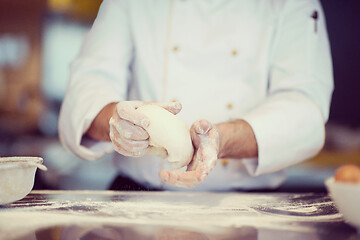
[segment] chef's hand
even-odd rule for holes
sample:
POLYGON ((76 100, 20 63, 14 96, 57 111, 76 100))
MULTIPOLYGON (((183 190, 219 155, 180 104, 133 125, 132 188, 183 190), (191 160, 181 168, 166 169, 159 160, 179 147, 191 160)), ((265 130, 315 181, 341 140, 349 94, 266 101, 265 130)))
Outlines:
POLYGON ((112 116, 109 121, 110 129, 110 138, 113 144, 115 150, 119 153, 126 156, 138 157, 146 155, 149 149, 149 136, 145 129, 149 126, 150 122, 148 118, 143 114, 135 110, 139 107, 147 104, 151 104, 160 106, 172 113, 176 114, 180 112, 182 107, 179 102, 153 102, 131 101, 124 101, 117 104, 114 112, 112 116))
POLYGON ((159 175, 162 180, 168 184, 180 187, 192 188, 199 184, 203 182, 215 166, 216 162, 218 158, 219 148, 219 135, 218 131, 216 127, 206 120, 200 120, 195 122, 192 126, 190 130, 192 141, 195 148, 195 153, 192 160, 188 166, 186 172, 178 170, 162 170, 159 175))

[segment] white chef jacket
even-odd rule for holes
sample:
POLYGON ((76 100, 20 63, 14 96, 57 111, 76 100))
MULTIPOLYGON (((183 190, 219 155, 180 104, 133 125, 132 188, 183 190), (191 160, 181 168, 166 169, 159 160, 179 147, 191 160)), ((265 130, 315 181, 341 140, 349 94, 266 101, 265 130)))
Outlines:
MULTIPOLYGON (((65 147, 83 159, 94 160, 113 151, 111 143, 94 141, 84 136, 92 121, 104 106, 112 102, 128 100, 157 101, 169 101, 175 99, 182 103, 183 108, 178 117, 190 124, 199 119, 207 119, 214 124, 242 118, 249 123, 254 131, 258 146, 258 158, 244 159, 227 159, 227 164, 218 163, 205 182, 194 190, 217 190, 271 188, 279 186, 286 177, 282 169, 314 156, 323 146, 325 133, 324 125, 328 118, 333 85, 331 56, 323 11, 317 0, 260 0, 256 1, 236 0, 150 0, 104 0, 92 28, 85 38, 81 51, 70 67, 70 80, 60 113, 59 128, 60 139, 65 147)), ((162 183, 158 177, 160 170, 167 167, 166 160, 151 157, 131 158, 115 153, 114 162, 120 173, 144 185, 167 189, 180 189, 162 183)))

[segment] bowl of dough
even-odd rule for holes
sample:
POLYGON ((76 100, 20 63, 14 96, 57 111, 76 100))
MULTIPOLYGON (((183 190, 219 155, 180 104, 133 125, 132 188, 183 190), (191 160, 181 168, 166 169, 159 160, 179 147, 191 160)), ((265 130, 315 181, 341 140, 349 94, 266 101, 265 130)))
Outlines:
POLYGON ((43 159, 39 157, 0 157, 0 205, 10 203, 21 199, 25 197, 32 190, 34 183, 35 175, 37 168, 44 170, 48 170, 43 164, 43 159))
POLYGON ((358 229, 358 233, 360 234, 360 167, 356 165, 346 165, 339 168, 335 173, 334 177, 329 178, 324 182, 336 206, 342 214, 347 223, 358 229))

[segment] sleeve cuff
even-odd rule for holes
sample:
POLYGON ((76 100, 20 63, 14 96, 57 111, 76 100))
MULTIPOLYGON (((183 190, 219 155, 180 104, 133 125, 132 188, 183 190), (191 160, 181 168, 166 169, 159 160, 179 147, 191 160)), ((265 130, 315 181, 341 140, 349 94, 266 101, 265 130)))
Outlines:
POLYGON ((104 154, 112 152, 112 144, 109 142, 96 141, 83 136, 90 126, 92 122, 99 112, 109 103, 121 101, 120 97, 113 94, 101 95, 97 94, 97 96, 89 97, 89 96, 84 99, 95 99, 89 102, 79 100, 77 103, 73 103, 67 99, 65 100, 61 109, 59 121, 59 135, 61 143, 65 148, 79 157, 88 160, 95 160, 101 158, 104 154), (82 106, 76 106, 78 104, 82 106))
POLYGON ((302 93, 298 92, 282 92, 269 97, 265 102, 244 116, 243 119, 249 123, 253 130, 258 144, 258 158, 245 160, 244 163, 250 175, 258 175, 277 171, 312 157, 318 153, 323 146, 325 137, 325 130, 323 117, 318 107, 302 93))

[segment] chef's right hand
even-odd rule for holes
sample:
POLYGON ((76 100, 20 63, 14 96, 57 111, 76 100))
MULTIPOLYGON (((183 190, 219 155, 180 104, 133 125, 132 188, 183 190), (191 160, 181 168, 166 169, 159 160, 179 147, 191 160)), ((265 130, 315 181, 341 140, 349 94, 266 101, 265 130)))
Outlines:
POLYGON ((109 122, 110 126, 110 138, 113 144, 115 151, 121 154, 126 156, 139 157, 146 155, 149 149, 149 136, 145 129, 149 126, 150 122, 148 118, 143 114, 135 110, 144 105, 148 104, 157 105, 162 107, 172 113, 176 114, 180 112, 182 107, 179 102, 153 102, 131 101, 124 101, 117 104, 114 112, 109 122))

